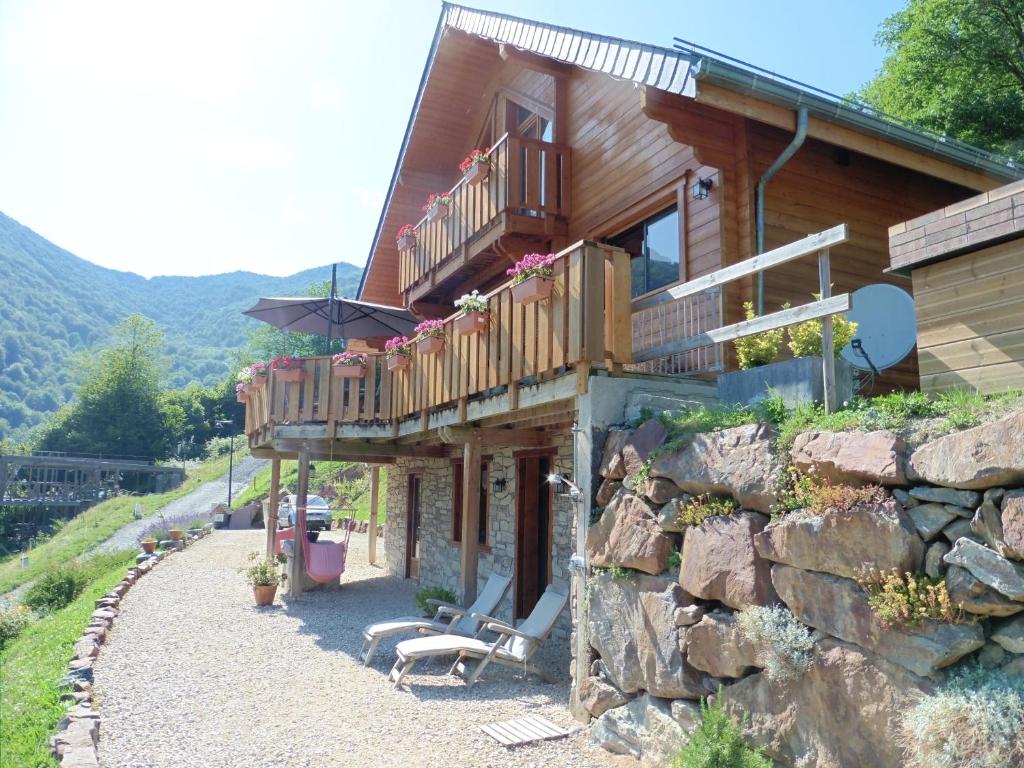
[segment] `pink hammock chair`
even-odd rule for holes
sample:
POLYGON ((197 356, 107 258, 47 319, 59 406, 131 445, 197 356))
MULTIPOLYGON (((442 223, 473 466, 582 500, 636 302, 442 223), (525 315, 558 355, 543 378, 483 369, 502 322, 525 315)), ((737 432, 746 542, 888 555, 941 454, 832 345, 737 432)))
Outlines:
MULTIPOLYGON (((303 553, 307 575, 313 580, 319 583, 329 583, 337 580, 345 571, 347 553, 349 541, 351 534, 351 526, 347 526, 344 542, 310 542, 306 536, 302 538, 303 553)), ((301 527, 305 530, 305 509, 300 507, 298 511, 301 521, 301 527)))

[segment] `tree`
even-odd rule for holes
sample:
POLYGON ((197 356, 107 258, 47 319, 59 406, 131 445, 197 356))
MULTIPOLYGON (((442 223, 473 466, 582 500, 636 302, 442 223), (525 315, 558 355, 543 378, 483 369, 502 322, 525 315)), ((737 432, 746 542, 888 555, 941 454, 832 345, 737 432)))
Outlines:
POLYGON ((887 18, 881 25, 875 40, 889 52, 875 78, 864 86, 856 96, 871 106, 905 120, 1018 160, 1024 159, 1024 0, 910 0, 905 9, 887 18))

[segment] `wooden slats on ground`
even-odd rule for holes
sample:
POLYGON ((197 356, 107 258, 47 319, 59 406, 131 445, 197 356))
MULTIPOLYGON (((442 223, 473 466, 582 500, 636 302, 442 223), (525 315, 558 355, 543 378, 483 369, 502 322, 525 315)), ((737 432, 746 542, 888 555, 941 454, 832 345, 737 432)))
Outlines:
POLYGON ((569 731, 558 726, 545 718, 537 716, 528 717, 494 723, 480 727, 482 731, 507 747, 518 746, 541 741, 562 738, 569 735, 569 731))

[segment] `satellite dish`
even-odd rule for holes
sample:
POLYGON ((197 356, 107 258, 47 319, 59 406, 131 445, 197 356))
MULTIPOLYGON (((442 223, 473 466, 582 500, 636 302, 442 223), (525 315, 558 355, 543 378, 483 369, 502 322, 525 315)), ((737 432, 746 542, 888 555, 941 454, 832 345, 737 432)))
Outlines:
POLYGON ((851 308, 846 314, 848 319, 857 323, 857 329, 853 340, 839 354, 857 369, 881 371, 898 363, 909 354, 916 342, 916 322, 913 298, 907 291, 891 284, 872 284, 854 291, 851 297, 851 308))

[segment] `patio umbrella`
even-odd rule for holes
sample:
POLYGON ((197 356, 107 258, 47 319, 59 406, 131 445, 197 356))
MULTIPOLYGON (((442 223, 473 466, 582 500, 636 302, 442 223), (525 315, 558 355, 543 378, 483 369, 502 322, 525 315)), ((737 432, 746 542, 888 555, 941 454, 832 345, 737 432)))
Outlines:
POLYGON ((385 338, 401 335, 411 335, 416 324, 415 318, 405 309, 359 301, 342 297, 327 298, 303 297, 283 297, 279 298, 262 298, 243 314, 268 323, 282 330, 287 331, 323 335, 334 335, 342 339, 362 339, 385 338))

